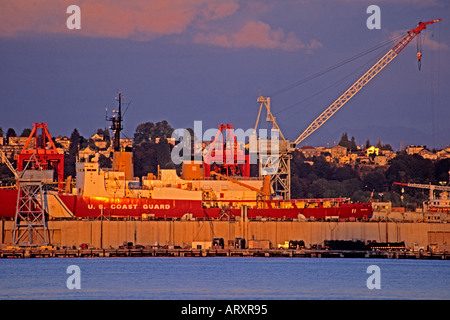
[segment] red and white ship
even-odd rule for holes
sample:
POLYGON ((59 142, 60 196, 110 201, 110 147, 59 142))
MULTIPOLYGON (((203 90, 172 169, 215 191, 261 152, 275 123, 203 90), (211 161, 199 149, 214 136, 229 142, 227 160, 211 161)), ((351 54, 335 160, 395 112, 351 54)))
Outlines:
MULTIPOLYGON (((135 179, 128 180, 124 171, 102 170, 97 162, 79 162, 77 166, 76 188, 73 188, 72 193, 49 191, 46 196, 49 216, 56 218, 112 217, 119 218, 133 217, 145 219, 233 219, 244 214, 250 219, 301 219, 335 219, 344 220, 367 219, 372 216, 372 207, 370 203, 351 203, 349 199, 344 198, 322 199, 301 199, 283 200, 265 199, 258 190, 263 190, 268 187, 264 179, 246 180, 237 180, 240 184, 227 180, 201 179, 184 179, 178 176, 175 170, 160 170, 160 176, 156 178, 151 175, 142 178, 142 182, 135 179)), ((0 189, 0 218, 14 218, 17 200, 17 189, 0 189)), ((198 170, 199 166, 192 164, 189 169, 198 170)))
MULTIPOLYGON (((371 203, 352 203, 347 198, 319 199, 294 199, 290 200, 276 199, 270 185, 270 176, 250 177, 250 167, 247 155, 244 162, 221 165, 210 165, 205 162, 183 162, 181 178, 174 169, 159 170, 158 175, 149 174, 141 178, 134 177, 132 151, 123 151, 120 145, 121 115, 120 104, 121 98, 119 94, 119 110, 117 118, 112 118, 112 128, 115 134, 112 168, 101 168, 96 160, 76 163, 76 186, 63 188, 62 173, 64 159, 58 154, 45 124, 36 124, 29 139, 36 139, 34 150, 27 149, 28 143, 18 157, 18 168, 23 169, 33 154, 39 163, 39 168, 49 171, 53 170, 57 173, 48 176, 58 176, 59 191, 48 191, 45 195, 45 207, 50 218, 96 218, 101 217, 155 219, 235 219, 245 214, 245 218, 267 220, 273 219, 302 220, 328 219, 351 220, 369 219, 373 213, 371 203), (45 134, 38 135, 37 128, 43 128, 45 134)), ((17 189, 0 189, 0 218, 14 218, 18 201, 18 193, 17 189)), ((232 128, 232 125, 222 125, 221 129, 232 128)))

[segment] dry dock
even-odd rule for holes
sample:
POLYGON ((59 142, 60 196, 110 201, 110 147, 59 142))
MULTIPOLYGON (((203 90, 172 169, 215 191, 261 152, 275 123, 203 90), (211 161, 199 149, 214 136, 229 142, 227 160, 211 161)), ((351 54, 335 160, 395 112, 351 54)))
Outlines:
POLYGON ((14 221, 0 220, 0 246, 2 257, 50 256, 55 257, 62 256, 73 257, 92 256, 106 257, 119 256, 266 256, 344 257, 357 256, 361 257, 414 258, 437 258, 446 259, 450 250, 450 223, 369 222, 336 222, 284 221, 218 221, 198 220, 192 221, 168 220, 164 221, 130 220, 123 221, 101 220, 48 220, 48 231, 50 242, 56 250, 23 249, 17 250, 6 250, 11 244, 14 221), (291 240, 303 240, 306 248, 321 247, 325 240, 357 240, 383 242, 405 242, 405 246, 410 249, 422 247, 424 252, 409 251, 405 252, 357 252, 314 250, 279 250, 278 245, 291 240), (215 250, 206 246, 215 238, 223 238, 225 248, 215 250), (234 243, 236 238, 247 239, 245 249, 236 249, 234 243), (139 245, 140 249, 119 249, 126 242, 131 242, 134 246, 139 245))

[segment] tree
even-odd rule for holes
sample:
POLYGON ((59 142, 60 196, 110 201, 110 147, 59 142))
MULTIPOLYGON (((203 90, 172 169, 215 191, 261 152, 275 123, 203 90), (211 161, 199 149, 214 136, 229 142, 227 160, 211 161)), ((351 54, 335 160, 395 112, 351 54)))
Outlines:
POLYGON ((382 149, 383 147, 381 140, 379 139, 376 145, 376 148, 382 149))
POLYGON ((352 136, 351 140, 348 139, 348 135, 346 131, 342 136, 338 144, 342 146, 347 148, 348 150, 355 151, 357 150, 357 146, 355 140, 356 139, 352 136))
POLYGON ((17 137, 17 135, 14 129, 13 128, 9 128, 7 131, 6 136, 6 143, 9 143, 9 138, 12 137, 17 137))
POLYGON ((166 137, 162 137, 156 147, 156 154, 157 164, 159 164, 160 168, 165 169, 174 169, 175 167, 174 163, 172 162, 171 155, 171 146, 167 141, 166 137))
POLYGON ((138 125, 135 132, 134 137, 134 141, 136 145, 145 141, 154 141, 158 138, 163 138, 163 137, 167 138, 171 137, 174 130, 168 123, 166 120, 155 123, 151 122, 146 122, 138 125))
POLYGON ((309 184, 307 179, 303 178, 299 178, 299 177, 294 175, 291 179, 291 189, 292 195, 291 193, 292 198, 298 198, 296 199, 307 198, 308 196, 308 192, 309 184))
POLYGON ((382 172, 378 171, 374 171, 367 174, 363 177, 362 182, 363 187, 368 191, 382 192, 386 191, 386 178, 382 172))
POLYGON ((446 159, 442 159, 437 162, 435 166, 435 178, 438 183, 442 182, 446 182, 448 183, 450 179, 449 175, 450 171, 450 159, 448 158, 446 159))
POLYGON ((421 156, 417 154, 411 155, 403 154, 399 154, 392 160, 390 165, 385 175, 386 175, 387 182, 390 186, 394 182, 401 182, 406 183, 410 182, 415 183, 437 183, 434 179, 435 173, 434 175, 435 168, 432 161, 428 159, 425 159, 421 156))
POLYGON ((341 181, 341 182, 346 180, 355 179, 359 180, 359 176, 357 172, 350 166, 345 166, 343 167, 336 167, 333 174, 332 173, 331 179, 341 181))
POLYGON ((149 173, 157 174, 157 157, 156 144, 153 142, 145 141, 136 145, 133 149, 134 171, 136 176, 140 177, 148 174, 149 173))
POLYGON ((29 137, 32 131, 33 130, 29 128, 25 128, 22 132, 20 136, 21 137, 29 137))
POLYGON ((74 177, 76 173, 75 168, 76 159, 80 148, 80 144, 82 140, 82 138, 79 133, 77 129, 75 128, 72 133, 70 139, 70 143, 68 153, 65 154, 64 159, 64 176, 66 179, 69 175, 70 176, 74 177))

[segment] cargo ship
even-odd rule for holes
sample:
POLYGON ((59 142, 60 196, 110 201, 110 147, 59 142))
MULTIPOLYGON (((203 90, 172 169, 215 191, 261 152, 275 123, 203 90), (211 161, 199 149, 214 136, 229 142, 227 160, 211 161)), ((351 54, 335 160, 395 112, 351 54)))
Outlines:
MULTIPOLYGON (((119 93, 119 110, 116 117, 111 118, 114 135, 114 147, 112 168, 101 168, 95 157, 89 161, 76 161, 76 185, 67 183, 66 188, 61 188, 57 191, 48 191, 45 195, 45 206, 49 216, 53 218, 100 218, 179 219, 187 220, 208 219, 237 219, 241 218, 261 220, 281 219, 288 220, 361 220, 370 219, 372 212, 371 203, 352 203, 349 198, 311 199, 279 199, 270 184, 270 176, 250 177, 250 166, 247 155, 244 162, 221 165, 217 163, 211 164, 201 161, 183 161, 180 176, 175 169, 160 169, 156 175, 151 173, 141 178, 134 177, 132 150, 123 149, 120 144, 120 133, 122 129, 121 106, 121 97, 119 93)), ((16 189, 0 189, 0 217, 11 218, 15 216, 18 193, 16 189)), ((61 176, 60 158, 58 164, 52 166, 60 171, 52 176, 61 176)), ((35 154, 52 154, 49 152, 40 152, 36 150, 35 154)), ((229 124, 220 129, 233 128, 229 124)))

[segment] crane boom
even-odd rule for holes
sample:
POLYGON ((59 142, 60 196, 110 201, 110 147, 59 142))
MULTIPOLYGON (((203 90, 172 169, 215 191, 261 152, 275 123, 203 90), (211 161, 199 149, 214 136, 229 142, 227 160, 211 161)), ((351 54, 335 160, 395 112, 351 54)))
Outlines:
POLYGON ((408 183, 404 183, 394 182, 395 185, 410 187, 417 188, 425 189, 429 189, 429 199, 432 200, 434 199, 434 191, 437 190, 442 191, 446 191, 450 192, 450 186, 443 186, 427 184, 408 183))
POLYGON ((20 177, 18 173, 8 159, 2 150, 0 150, 0 155, 2 159, 2 162, 5 163, 10 170, 14 175, 16 180, 18 180, 20 177))
POLYGON ((426 22, 420 22, 416 28, 409 30, 407 35, 391 49, 347 90, 336 100, 317 118, 313 121, 303 133, 295 140, 294 144, 297 145, 300 143, 321 126, 358 92, 371 80, 385 67, 411 42, 413 38, 426 28, 427 25, 440 21, 442 19, 437 19, 426 22))
POLYGON ((408 183, 402 183, 394 182, 395 185, 405 186, 410 187, 426 189, 435 190, 446 191, 450 191, 450 186, 445 186, 426 184, 408 183))

